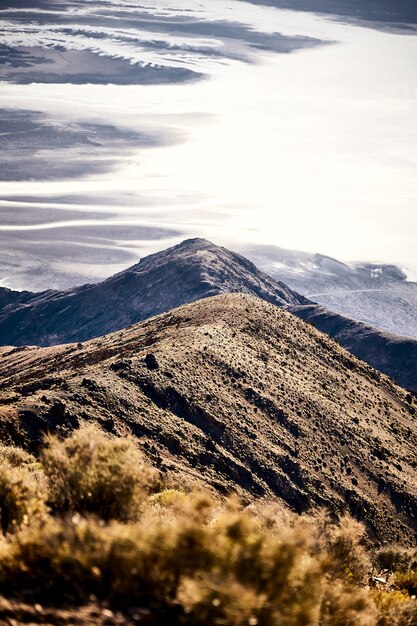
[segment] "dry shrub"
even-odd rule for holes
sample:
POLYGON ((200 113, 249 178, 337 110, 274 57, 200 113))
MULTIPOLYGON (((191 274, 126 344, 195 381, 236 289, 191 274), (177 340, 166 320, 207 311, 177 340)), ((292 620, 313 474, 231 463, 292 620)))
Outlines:
POLYGON ((375 564, 379 571, 385 570, 391 573, 398 571, 401 572, 407 571, 410 567, 415 557, 415 551, 397 546, 388 546, 379 549, 375 554, 375 559, 374 557, 375 564))
POLYGON ((213 518, 210 523, 201 523, 201 511, 188 518, 183 508, 177 515, 169 507, 162 516, 160 505, 149 504, 140 521, 134 524, 106 523, 95 518, 85 519, 76 514, 69 518, 55 519, 23 529, 15 534, 12 541, 2 547, 0 558, 0 585, 8 594, 31 598, 44 603, 86 603, 92 596, 118 606, 142 606, 156 610, 177 610, 177 617, 171 624, 194 626, 202 625, 245 626, 252 625, 273 626, 348 626, 355 622, 360 626, 373 626, 370 609, 358 591, 330 583, 323 564, 326 560, 311 554, 311 541, 303 527, 272 532, 264 527, 247 511, 228 511, 226 507, 211 511, 213 518))
POLYGON ((395 607, 395 610, 392 610, 390 615, 388 616, 390 621, 385 622, 386 626, 415 626, 417 623, 417 604, 416 600, 412 600, 400 604, 395 607))
POLYGON ((24 450, 16 446, 9 446, 0 444, 0 464, 5 464, 14 467, 20 467, 24 466, 30 468, 37 467, 37 461, 35 457, 24 450))
POLYGON ((377 610, 371 596, 365 589, 355 588, 350 585, 347 587, 340 582, 327 585, 324 592, 319 622, 320 626, 376 626, 377 622, 377 610))
MULTIPOLYGON (((364 542, 364 527, 346 516, 337 525, 323 515, 297 517, 273 502, 260 502, 245 508, 235 496, 224 501, 192 486, 185 491, 166 480, 161 483, 130 439, 112 439, 95 428, 82 428, 63 441, 49 436, 42 457, 53 515, 32 513, 32 506, 45 507, 39 488, 41 475, 23 455, 16 467, 0 465, 0 494, 8 505, 7 528, 15 531, 0 542, 0 587, 5 594, 51 605, 88 603, 93 598, 121 608, 142 607, 152 612, 155 624, 174 626, 411 626, 416 624, 416 604, 405 595, 412 592, 416 574, 410 570, 396 575, 405 593, 383 594, 366 588, 365 583, 372 566, 364 542)), ((20 454, 12 452, 10 458, 18 459, 20 454)))
POLYGON ((320 534, 324 543, 324 547, 329 558, 329 571, 334 577, 341 578, 346 582, 354 584, 362 584, 367 581, 371 568, 371 560, 365 545, 365 527, 360 523, 345 514, 337 524, 332 524, 325 518, 316 518, 319 520, 320 534))
POLYGON ((174 516, 177 521, 184 520, 192 520, 201 524, 206 524, 210 522, 214 514, 218 510, 219 502, 211 494, 202 490, 186 494, 178 490, 171 489, 169 490, 164 490, 149 497, 147 503, 151 508, 150 514, 154 517, 159 514, 160 518, 163 519, 170 515, 174 516))
POLYGON ((64 512, 74 512, 94 514, 105 520, 131 520, 137 516, 140 506, 146 494, 157 482, 157 473, 147 465, 132 439, 126 438, 113 439, 95 427, 87 426, 76 431, 64 441, 54 436, 48 436, 42 456, 42 461, 49 484, 50 503, 54 510, 64 512))
POLYGON ((157 519, 152 527, 147 524, 124 524, 117 522, 106 524, 95 518, 86 519, 74 514, 70 518, 58 519, 51 518, 44 523, 24 528, 14 535, 13 541, 2 545, 0 557, 0 583, 3 590, 14 596, 21 597, 27 595, 39 601, 54 604, 87 602, 91 596, 120 605, 164 606, 170 606, 174 602, 181 576, 204 568, 209 565, 211 551, 203 527, 198 524, 185 526, 170 524, 163 528, 157 519))
POLYGON ((408 571, 397 572, 394 577, 394 582, 397 587, 401 590, 406 592, 410 596, 417 597, 417 570, 410 570, 408 571))
POLYGON ((252 625, 273 626, 276 622, 271 622, 266 614, 268 612, 265 608, 265 597, 258 594, 252 589, 237 582, 233 579, 216 581, 211 578, 207 579, 203 576, 199 579, 185 579, 179 594, 180 601, 184 608, 185 615, 183 619, 184 623, 195 626, 201 626, 226 624, 231 626, 252 625))
POLYGON ((0 466, 0 523, 3 534, 7 534, 13 532, 22 525, 31 523, 37 518, 44 516, 47 510, 45 505, 46 495, 45 485, 40 474, 32 472, 24 467, 16 467, 2 463, 0 466))
POLYGON ((417 600, 412 600, 406 595, 398 591, 374 591, 373 596, 378 610, 379 618, 376 626, 415 626, 417 623, 417 600))
POLYGON ((77 602, 87 601, 90 594, 100 595, 102 584, 102 578, 108 567, 115 533, 113 526, 106 526, 93 520, 86 520, 76 515, 64 520, 49 518, 45 523, 24 528, 14 536, 14 541, 2 546, 0 562, 0 581, 3 590, 15 596, 34 598, 40 601, 52 604, 60 604, 66 601, 77 602))

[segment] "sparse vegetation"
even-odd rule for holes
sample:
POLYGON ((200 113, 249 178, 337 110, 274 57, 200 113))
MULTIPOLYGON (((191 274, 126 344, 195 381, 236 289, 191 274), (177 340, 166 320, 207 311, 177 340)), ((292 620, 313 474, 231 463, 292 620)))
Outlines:
POLYGON ((125 521, 135 518, 145 495, 156 481, 156 472, 144 462, 143 457, 132 440, 127 438, 111 439, 103 432, 91 425, 74 432, 68 439, 60 441, 54 437, 47 437, 42 456, 42 462, 49 485, 49 499, 52 507, 61 512, 74 512, 96 515, 106 521, 113 519, 125 521))
POLYGON ((412 551, 395 548, 380 550, 374 554, 365 547, 364 527, 347 516, 333 523, 325 514, 297 516, 286 512, 278 503, 257 502, 246 508, 234 497, 223 500, 200 489, 184 490, 171 479, 164 480, 148 465, 131 439, 113 439, 96 429, 82 428, 63 441, 49 435, 41 456, 41 465, 23 452, 2 452, 0 470, 1 519, 4 536, 0 543, 0 583, 2 594, 14 600, 58 607, 86 605, 94 601, 124 611, 137 606, 155 617, 146 623, 174 626, 411 626, 416 623, 417 603, 414 598, 417 578, 412 551), (375 568, 388 570, 392 586, 376 589, 370 588, 368 580, 375 568))
POLYGON ((47 510, 45 502, 47 495, 42 475, 32 472, 24 466, 14 468, 12 464, 8 465, 3 461, 0 465, 0 524, 2 533, 5 535, 15 531, 23 526, 34 523, 45 516, 47 510))

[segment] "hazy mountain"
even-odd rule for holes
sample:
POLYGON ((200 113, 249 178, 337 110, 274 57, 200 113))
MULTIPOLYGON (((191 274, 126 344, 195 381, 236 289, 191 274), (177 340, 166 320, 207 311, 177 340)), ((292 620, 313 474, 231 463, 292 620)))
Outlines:
POLYGON ((201 300, 113 334, 81 344, 40 348, 2 348, 0 364, 0 439, 36 449, 44 430, 67 432, 83 421, 94 422, 112 433, 133 433, 154 463, 164 470, 199 479, 223 492, 235 490, 245 498, 276 495, 297 512, 324 506, 337 514, 347 510, 366 522, 370 534, 380 540, 411 542, 415 537, 417 509, 417 474, 415 456, 417 442, 416 401, 392 381, 349 354, 334 341, 286 311, 253 297, 236 294, 201 300))
POLYGON ((171 248, 144 258, 136 265, 98 284, 81 286, 67 291, 51 291, 38 294, 19 294, 4 290, 4 300, 12 302, 0 310, 0 345, 50 345, 74 341, 82 341, 127 327, 131 324, 189 302, 224 293, 245 293, 257 296, 278 306, 290 307, 293 312, 334 337, 351 352, 395 379, 400 385, 417 392, 417 374, 416 367, 417 341, 387 334, 349 319, 310 305, 311 301, 259 271, 252 263, 240 255, 201 239, 191 239, 171 248))
POLYGON ((329 309, 389 332, 417 338, 417 283, 408 280, 405 272, 395 265, 366 263, 346 264, 328 256, 284 249, 274 246, 241 247, 240 252, 252 260, 261 269, 276 279, 284 282, 300 293, 329 309))
POLYGON ((33 295, 22 305, 17 294, 8 291, 3 299, 10 298, 11 304, 0 310, 0 345, 21 345, 28 344, 47 345, 88 339, 121 329, 131 324, 189 302, 222 293, 241 292, 259 296, 265 300, 279 306, 310 303, 307 299, 261 272, 249 261, 240 255, 201 239, 192 239, 161 252, 145 257, 136 265, 98 284, 83 286, 64 291, 49 291, 33 295))
POLYGON ((23 304, 31 300, 35 295, 35 294, 25 291, 20 292, 11 290, 7 288, 1 287, 0 290, 0 312, 6 307, 10 305, 18 305, 23 304))
POLYGON ((362 22, 370 26, 396 25, 403 28, 417 24, 417 7, 414 0, 249 0, 255 4, 263 4, 279 8, 286 9, 312 12, 337 17, 343 21, 362 22))

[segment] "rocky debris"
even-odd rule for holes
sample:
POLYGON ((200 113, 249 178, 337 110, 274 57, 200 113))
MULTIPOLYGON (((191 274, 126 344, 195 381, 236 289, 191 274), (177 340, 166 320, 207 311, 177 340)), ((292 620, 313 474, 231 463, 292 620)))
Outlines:
MULTIPOLYGON (((417 394, 417 340, 392 334, 370 327, 365 324, 332 312, 313 304, 301 306, 289 307, 290 311, 302 319, 309 322, 316 328, 337 340, 346 350, 388 375, 405 388, 417 394)), ((377 370, 375 377, 379 375, 377 370)))
POLYGON ((414 453, 417 445, 416 398, 344 350, 340 345, 290 313, 253 296, 234 294, 205 299, 98 339, 84 342, 82 348, 71 345, 3 351, 0 363, 0 439, 35 449, 47 430, 64 434, 82 422, 94 422, 113 434, 133 434, 154 465, 187 481, 197 480, 224 493, 237 491, 246 502, 255 497, 278 496, 287 506, 298 512, 324 507, 336 515, 348 511, 365 522, 375 540, 406 544, 414 540, 417 529, 417 465, 414 453))

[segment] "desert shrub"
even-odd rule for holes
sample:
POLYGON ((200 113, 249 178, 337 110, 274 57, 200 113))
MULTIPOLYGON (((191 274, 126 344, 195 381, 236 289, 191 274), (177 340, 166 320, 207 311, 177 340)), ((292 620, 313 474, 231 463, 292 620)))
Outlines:
POLYGON ((325 520, 321 522, 322 529, 321 532, 326 550, 329 557, 329 570, 335 577, 341 577, 346 581, 356 584, 360 584, 366 582, 371 568, 371 562, 369 554, 364 543, 365 535, 365 527, 360 523, 348 516, 343 516, 337 524, 330 524, 325 520))
POLYGON ((208 524, 211 520, 214 514, 218 509, 219 503, 211 494, 202 490, 186 494, 178 490, 170 489, 156 493, 150 496, 147 501, 148 506, 152 507, 152 515, 159 514, 162 519, 171 513, 179 523, 182 520, 192 520, 198 523, 204 524, 208 524))
POLYGON ((64 520, 49 518, 44 523, 24 528, 14 536, 14 541, 3 545, 0 560, 0 579, 2 590, 17 596, 28 597, 54 604, 67 601, 80 602, 88 600, 89 594, 95 594, 99 597, 102 584, 102 576, 107 567, 114 536, 114 528, 75 516, 64 520))
POLYGON ((0 464, 9 465, 13 467, 21 467, 23 466, 31 468, 35 468, 38 466, 36 458, 21 448, 14 446, 0 445, 0 464))
POLYGON ((1 522, 7 535, 0 540, 0 589, 11 597, 52 605, 89 603, 92 598, 118 608, 143 607, 152 613, 155 622, 162 626, 413 626, 417 623, 417 603, 410 598, 417 589, 417 572, 409 568, 414 552, 395 548, 379 550, 374 560, 398 568, 408 554, 407 566, 393 576, 400 592, 371 590, 365 585, 372 567, 364 541, 364 527, 347 516, 335 524, 323 514, 296 516, 274 502, 257 502, 246 508, 235 496, 224 500, 190 483, 184 491, 177 482, 160 481, 130 439, 113 439, 93 428, 82 428, 63 441, 49 436, 42 457, 52 511, 48 513, 42 472, 33 458, 17 449, 5 451, 0 464, 0 502, 1 522))
POLYGON ((111 438, 95 427, 83 427, 63 441, 54 436, 48 436, 42 456, 42 461, 49 486, 50 503, 54 510, 64 512, 74 512, 95 514, 105 520, 115 519, 124 520, 134 519, 146 494, 157 482, 157 473, 147 464, 132 439, 126 438, 111 438))
POLYGON ((414 558, 414 551, 409 549, 403 548, 399 546, 387 546, 376 551, 374 558, 375 565, 379 571, 385 570, 391 573, 398 571, 402 572, 408 570, 414 558))
POLYGON ((41 517, 46 514, 46 504, 45 506, 46 493, 45 486, 41 476, 31 472, 24 467, 15 467, 2 463, 0 466, 0 523, 3 534, 13 532, 22 525, 31 523, 35 518, 41 517))
POLYGON ((408 570, 410 571, 397 572, 394 577, 394 582, 397 587, 401 590, 406 592, 409 596, 413 596, 417 597, 417 570, 408 570))
POLYGON ((86 519, 76 514, 64 518, 57 517, 23 528, 15 534, 10 542, 0 547, 0 586, 10 594, 30 597, 42 602, 86 602, 92 596, 119 606, 135 605, 167 610, 180 607, 181 618, 171 623, 192 626, 207 624, 230 626, 246 626, 250 624, 266 626, 317 626, 320 613, 324 626, 342 626, 345 614, 345 626, 355 621, 362 626, 372 623, 361 618, 370 609, 352 592, 350 603, 345 586, 339 581, 337 591, 330 592, 326 556, 319 553, 316 541, 302 524, 285 529, 267 527, 259 517, 237 505, 219 505, 205 495, 188 494, 183 498, 174 498, 176 503, 173 509, 171 493, 169 498, 151 497, 146 500, 140 520, 136 523, 104 522, 96 518, 86 519))
POLYGON ((165 508, 182 509, 187 502, 187 494, 176 489, 165 489, 151 496, 149 500, 151 504, 165 508))
POLYGON ((329 585, 325 588, 322 602, 319 622, 321 626, 376 626, 377 620, 377 610, 371 596, 365 589, 347 587, 339 582, 335 584, 329 585))
POLYGON ((59 604, 66 602, 78 603, 88 601, 92 595, 99 599, 105 599, 119 605, 139 602, 144 605, 170 606, 175 599, 181 576, 209 566, 211 549, 207 542, 208 536, 200 524, 179 525, 172 522, 166 525, 154 519, 154 525, 149 525, 149 520, 139 524, 105 523, 95 518, 87 519, 74 515, 68 518, 60 519, 50 518, 44 523, 24 528, 15 534, 12 541, 1 546, 0 559, 0 583, 2 590, 19 597, 27 595, 40 601, 59 604))
POLYGON ((414 600, 398 604, 395 608, 395 610, 392 610, 389 616, 390 621, 386 621, 387 626, 408 626, 415 626, 417 623, 417 602, 414 600))
POLYGON ((378 619, 377 626, 415 626, 417 623, 417 602, 413 600, 403 593, 398 591, 375 591, 373 596, 378 612, 378 619))
POLYGON ((273 617, 267 615, 269 611, 265 609, 265 597, 256 593, 253 589, 238 583, 234 579, 218 581, 202 577, 198 580, 189 578, 185 580, 179 594, 181 604, 184 608, 184 614, 183 623, 195 626, 205 626, 209 624, 226 624, 232 626, 254 625, 272 626, 276 623, 272 621, 273 617))

